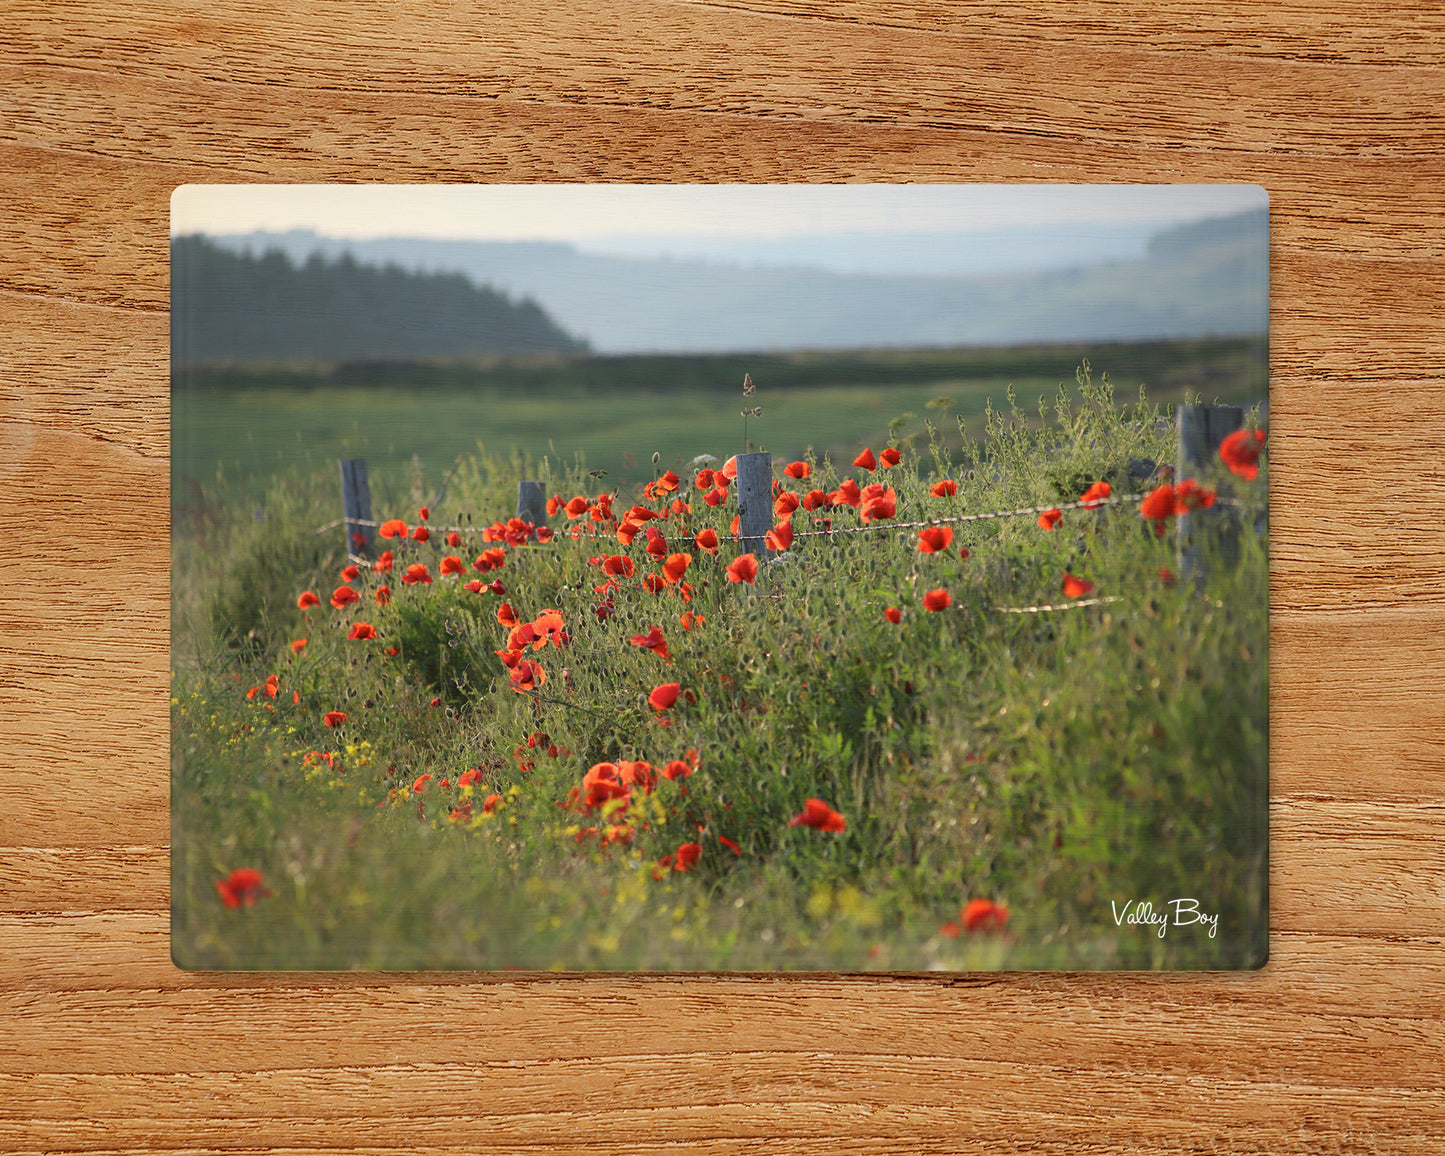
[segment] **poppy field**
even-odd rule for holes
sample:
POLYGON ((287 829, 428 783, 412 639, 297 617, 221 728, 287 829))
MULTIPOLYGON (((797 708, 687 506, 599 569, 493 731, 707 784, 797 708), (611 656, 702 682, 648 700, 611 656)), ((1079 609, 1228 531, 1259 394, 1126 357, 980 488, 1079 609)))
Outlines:
POLYGON ((172 944, 176 963, 187 968, 940 971, 1011 968, 1236 968, 1262 965, 1267 951, 1268 571, 1266 432, 1251 422, 1196 476, 1174 477, 1171 416, 1143 398, 1123 404, 1087 367, 1039 414, 989 407, 982 431, 961 431, 946 405, 843 458, 810 452, 772 461, 770 527, 760 541, 740 538, 737 457, 768 437, 765 391, 737 390, 735 444, 683 462, 666 444, 636 445, 652 479, 617 485, 577 460, 472 454, 449 475, 442 503, 421 483, 375 516, 374 539, 345 551, 334 470, 279 478, 266 498, 174 543, 172 944), (1118 912, 1185 897, 1218 922, 1157 933, 1118 912), (544 484, 545 521, 514 517, 520 479, 544 484), (1208 566, 1184 571, 1174 529, 1183 515, 1208 566))

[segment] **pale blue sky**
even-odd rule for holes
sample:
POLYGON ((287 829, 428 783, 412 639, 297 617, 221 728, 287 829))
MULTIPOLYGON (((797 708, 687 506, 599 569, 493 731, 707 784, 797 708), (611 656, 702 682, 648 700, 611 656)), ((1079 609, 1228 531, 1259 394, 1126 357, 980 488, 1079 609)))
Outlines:
POLYGON ((226 234, 307 229, 335 238, 403 237, 469 240, 558 240, 588 243, 615 236, 789 237, 848 233, 889 234, 986 231, 1018 227, 1171 224, 1266 207, 1266 191, 1253 185, 530 185, 186 185, 172 196, 172 233, 226 234))

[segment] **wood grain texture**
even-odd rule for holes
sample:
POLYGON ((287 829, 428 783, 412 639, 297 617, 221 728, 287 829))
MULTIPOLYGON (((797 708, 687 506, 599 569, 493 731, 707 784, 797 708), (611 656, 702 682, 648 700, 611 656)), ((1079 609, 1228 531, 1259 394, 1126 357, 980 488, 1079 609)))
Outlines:
POLYGON ((504 3, 7 2, 0 12, 0 629, 0 1150, 62 1152, 655 1152, 1440 1153, 1445 1141, 1445 554, 1440 436, 1445 429, 1445 117, 1445 18, 1433 4, 1087 2, 1047 5, 972 0, 504 3), (168 196, 182 182, 571 181, 1259 182, 1272 196, 1271 963, 1246 975, 982 975, 954 978, 186 974, 170 965, 168 945, 168 196))

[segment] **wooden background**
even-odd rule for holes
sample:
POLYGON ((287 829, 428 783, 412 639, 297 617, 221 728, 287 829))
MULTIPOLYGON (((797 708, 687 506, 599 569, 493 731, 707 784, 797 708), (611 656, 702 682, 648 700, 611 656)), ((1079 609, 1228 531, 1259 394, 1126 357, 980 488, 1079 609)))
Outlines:
POLYGON ((0 921, 0 1149, 63 1152, 353 1150, 424 1152, 1089 1152, 1439 1153, 1445 1150, 1445 551, 1442 547, 1445 338, 1441 212, 1445 175, 1445 23, 1437 4, 1256 0, 1237 4, 928 0, 602 0, 598 4, 189 0, 0 0, 0 921), (185 974, 168 955, 168 195, 178 183, 255 182, 790 181, 1260 182, 1272 196, 1272 960, 1261 973, 1206 975, 982 975, 975 978, 573 978, 499 981, 465 976, 185 974))

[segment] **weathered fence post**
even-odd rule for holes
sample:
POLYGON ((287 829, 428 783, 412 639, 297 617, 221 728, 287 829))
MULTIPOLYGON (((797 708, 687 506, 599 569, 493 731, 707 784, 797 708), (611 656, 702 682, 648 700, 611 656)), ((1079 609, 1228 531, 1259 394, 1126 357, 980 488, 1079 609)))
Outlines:
POLYGON ((365 459, 346 459, 340 461, 347 554, 365 558, 370 557, 373 551, 375 536, 375 527, 368 524, 372 521, 371 500, 365 459))
MULTIPOLYGON (((1202 486, 1215 482, 1219 474, 1219 447, 1224 438, 1244 425, 1244 409, 1237 406, 1182 405, 1178 412, 1178 448, 1175 472, 1175 484, 1188 477, 1199 477, 1202 486)), ((1238 521, 1229 509, 1218 506, 1179 516, 1176 531, 1180 575, 1202 583, 1210 567, 1205 547, 1208 538, 1213 537, 1213 550, 1222 562, 1231 563, 1238 557, 1238 521)))
POLYGON ((771 454, 766 452, 737 455, 737 498, 739 509, 739 533, 743 552, 760 554, 764 552, 766 535, 773 525, 773 511, 771 454))
POLYGON ((538 526, 546 525, 546 500, 542 482, 527 480, 521 480, 518 485, 518 494, 516 512, 516 517, 538 526))

